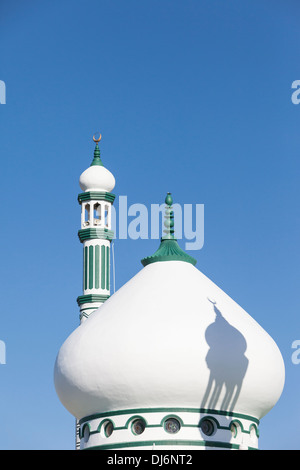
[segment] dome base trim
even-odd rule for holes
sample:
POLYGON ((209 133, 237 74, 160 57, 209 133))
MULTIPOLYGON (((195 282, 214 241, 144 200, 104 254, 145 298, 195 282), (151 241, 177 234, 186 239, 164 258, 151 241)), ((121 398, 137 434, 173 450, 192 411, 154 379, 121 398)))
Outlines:
POLYGON ((112 416, 133 414, 140 413, 145 413, 152 412, 150 413, 165 412, 169 413, 172 412, 180 412, 212 414, 243 419, 250 420, 259 425, 259 420, 252 416, 245 414, 240 413, 236 413, 232 411, 219 410, 203 408, 171 407, 159 407, 155 408, 144 408, 121 410, 117 410, 109 412, 98 413, 96 414, 90 415, 79 420, 80 425, 86 422, 94 419, 107 417, 112 416))
MULTIPOLYGON (((133 450, 142 448, 152 450, 154 446, 160 447, 159 451, 160 450, 173 449, 177 447, 179 449, 185 449, 193 450, 191 449, 199 450, 199 447, 210 448, 210 450, 219 449, 239 450, 241 445, 235 444, 226 443, 215 441, 200 441, 168 440, 154 441, 150 441, 143 441, 136 443, 133 442, 113 445, 107 445, 91 447, 82 450, 120 450, 130 448, 133 450)), ((248 447, 248 450, 259 450, 256 448, 248 447)))
POLYGON ((123 410, 96 414, 79 420, 79 429, 80 449, 90 449, 101 450, 133 448, 153 448, 153 445, 158 446, 162 449, 182 448, 207 449, 219 448, 230 449, 239 449, 241 445, 243 448, 258 449, 258 420, 253 417, 238 413, 215 410, 169 407, 167 408, 155 408, 123 410))

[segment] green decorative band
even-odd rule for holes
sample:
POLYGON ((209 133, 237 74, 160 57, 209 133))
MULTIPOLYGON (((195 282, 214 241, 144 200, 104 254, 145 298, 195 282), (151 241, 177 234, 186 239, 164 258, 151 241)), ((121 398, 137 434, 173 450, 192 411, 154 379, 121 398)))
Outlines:
POLYGON ((78 231, 78 236, 81 242, 92 239, 102 239, 109 240, 111 241, 114 237, 114 232, 111 230, 104 228, 95 228, 97 227, 93 228, 82 229, 78 231))
MULTIPOLYGON (((165 423, 170 418, 176 418, 180 423, 180 428, 196 428, 200 430, 202 425, 203 420, 209 419, 214 422, 215 432, 219 430, 229 432, 232 436, 232 423, 239 424, 242 433, 250 435, 253 427, 257 437, 259 437, 258 428, 259 420, 251 416, 227 411, 198 408, 144 408, 139 409, 123 410, 111 412, 106 412, 84 418, 79 421, 79 438, 81 439, 84 435, 85 428, 88 427, 90 435, 100 434, 101 430, 108 420, 112 423, 114 431, 125 430, 130 430, 134 433, 131 427, 135 419, 142 419, 144 422, 145 430, 149 428, 158 428, 165 429, 165 423), (187 413, 200 414, 204 415, 201 419, 197 418, 197 423, 191 424, 187 418, 180 417, 180 413, 187 413), (158 413, 164 412, 163 418, 159 417, 157 423, 153 423, 153 418, 151 417, 152 424, 147 423, 147 413, 158 413), (125 421, 123 425, 116 426, 112 417, 125 415, 125 421), (92 426, 90 422, 97 418, 101 421, 96 423, 97 429, 91 430, 92 426), (222 420, 218 421, 221 416, 231 419, 222 424, 222 420), (248 423, 242 423, 240 419, 248 421, 248 423), (130 415, 129 420, 126 415, 130 415)), ((85 449, 120 449, 130 447, 152 447, 154 442, 158 446, 162 445, 177 446, 203 446, 236 449, 240 449, 240 442, 232 443, 228 438, 229 435, 222 441, 210 439, 205 440, 201 439, 193 439, 179 439, 177 438, 171 439, 166 436, 166 439, 137 441, 133 440, 102 444, 94 446, 86 446, 85 449)), ((248 446, 248 449, 257 450, 257 448, 248 446)))
MULTIPOLYGON (((88 318, 91 313, 94 313, 92 312, 86 313, 85 311, 81 313, 80 312, 79 319, 81 322, 82 318, 88 318)), ((96 311, 97 308, 94 308, 91 310, 96 311)))
POLYGON ((84 308, 81 312, 80 310, 79 319, 81 322, 82 318, 87 318, 91 315, 90 314, 97 310, 97 305, 93 306, 95 307, 90 307, 84 308))
MULTIPOLYGON (((233 444, 225 442, 214 441, 198 440, 152 440, 148 441, 144 441, 128 442, 116 444, 109 444, 91 447, 87 447, 83 450, 103 450, 118 449, 134 447, 145 447, 147 446, 153 448, 153 443, 156 446, 164 446, 168 445, 177 446, 195 446, 216 448, 233 449, 239 450, 239 444, 233 444)), ((258 450, 255 448, 247 447, 250 450, 258 450)))
POLYGON ((109 295, 93 294, 86 294, 88 295, 83 295, 78 297, 77 300, 77 302, 79 306, 87 303, 101 302, 102 303, 106 301, 110 296, 109 295))
POLYGON ((95 191, 90 191, 88 192, 80 193, 78 196, 78 201, 79 203, 91 200, 101 200, 113 203, 115 199, 115 195, 111 193, 107 192, 95 191))
POLYGON ((177 408, 165 408, 149 408, 131 409, 106 412, 90 415, 79 420, 80 425, 88 421, 95 419, 115 416, 122 415, 128 415, 146 413, 156 413, 160 412, 167 413, 177 413, 186 412, 202 414, 210 414, 229 417, 233 418, 237 418, 249 420, 259 425, 259 421, 257 418, 244 414, 227 411, 210 409, 202 408, 185 408, 181 407, 177 408))
MULTIPOLYGON (((244 427, 240 420, 239 420, 234 417, 227 426, 222 426, 215 417, 210 414, 203 416, 203 417, 198 424, 185 424, 182 420, 178 415, 178 413, 166 414, 159 424, 148 424, 145 418, 141 414, 137 415, 134 415, 129 418, 124 426, 115 426, 110 416, 108 420, 112 422, 114 431, 124 430, 128 430, 131 423, 131 431, 134 420, 139 419, 143 420, 145 425, 145 429, 154 428, 164 428, 164 425, 167 419, 172 418, 176 418, 180 423, 180 427, 187 428, 201 428, 201 421, 208 419, 214 422, 217 429, 226 430, 230 430, 232 433, 231 426, 232 423, 239 424, 242 433, 246 434, 250 434, 250 429, 248 431, 244 429, 244 427)), ((99 433, 103 424, 103 423, 107 423, 107 418, 103 418, 99 425, 98 424, 97 430, 91 431, 90 422, 85 422, 79 431, 79 437, 82 438, 83 436, 83 431, 87 425, 89 429, 91 435, 99 433)), ((259 437, 259 433, 256 424, 251 423, 250 428, 251 428, 254 427, 257 437, 259 437)))

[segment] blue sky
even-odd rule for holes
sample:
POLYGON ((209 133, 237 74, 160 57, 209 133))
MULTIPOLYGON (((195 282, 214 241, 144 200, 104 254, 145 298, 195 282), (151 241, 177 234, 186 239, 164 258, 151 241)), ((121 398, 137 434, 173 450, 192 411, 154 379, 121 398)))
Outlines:
MULTIPOLYGON (((82 247, 77 237, 80 221, 80 208, 77 202, 79 174, 90 165, 93 151, 92 134, 102 132, 101 153, 104 163, 116 177, 115 195, 127 195, 128 203, 162 203, 168 190, 173 193, 174 202, 205 205, 205 242, 202 250, 189 252, 197 261, 197 267, 235 300, 263 326, 279 345, 286 364, 286 384, 280 402, 260 423, 260 449, 300 449, 299 424, 300 417, 299 388, 300 366, 292 363, 292 342, 300 338, 299 261, 299 152, 300 106, 291 103, 292 81, 300 79, 299 40, 300 5, 298 1, 232 0, 133 0, 1 1, 0 12, 0 79, 6 83, 6 104, 0 106, 0 132, 2 219, 1 268, 2 305, 0 339, 6 343, 7 363, 0 366, 0 395, 1 449, 74 449, 74 420, 58 401, 53 384, 53 366, 58 349, 78 323, 77 297, 82 290, 82 247)), ((140 259, 152 253, 159 246, 156 240, 128 240, 115 240, 116 288, 120 287, 142 268, 140 259)))

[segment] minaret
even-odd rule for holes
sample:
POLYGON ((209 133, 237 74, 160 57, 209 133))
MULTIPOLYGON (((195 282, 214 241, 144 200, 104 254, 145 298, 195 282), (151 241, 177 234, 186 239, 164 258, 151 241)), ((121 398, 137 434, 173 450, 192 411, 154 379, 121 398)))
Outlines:
MULTIPOLYGON (((79 238, 83 246, 83 294, 77 298, 77 302, 80 309, 80 323, 86 320, 90 314, 102 305, 110 296, 110 245, 114 235, 111 229, 111 210, 115 197, 111 192, 115 185, 115 180, 113 175, 104 167, 101 159, 99 146, 102 136, 94 134, 93 139, 95 143, 94 157, 89 168, 81 174, 79 182, 81 188, 83 192, 78 195, 78 201, 81 206, 81 228, 78 233, 79 238)), ((76 435, 75 440, 76 449, 80 449, 79 426, 78 420, 76 420, 76 435)))
POLYGON ((77 298, 77 302, 80 308, 80 322, 84 321, 88 316, 105 302, 110 295, 110 245, 114 235, 111 229, 111 213, 115 195, 111 193, 115 185, 115 181, 114 177, 103 165, 100 155, 99 143, 101 139, 101 133, 97 139, 95 135, 93 139, 96 144, 94 152, 94 157, 90 167, 81 174, 79 182, 83 192, 78 195, 78 201, 81 206, 81 228, 78 233, 79 238, 83 246, 83 294, 77 298))

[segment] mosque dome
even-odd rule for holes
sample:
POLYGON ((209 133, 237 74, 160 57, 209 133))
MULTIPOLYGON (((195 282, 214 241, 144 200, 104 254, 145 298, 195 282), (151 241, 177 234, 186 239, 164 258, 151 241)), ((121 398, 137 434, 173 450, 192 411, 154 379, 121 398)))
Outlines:
POLYGON ((162 449, 179 448, 257 448, 258 429, 259 421, 278 401, 284 385, 284 363, 280 352, 274 341, 249 314, 195 267, 195 260, 182 250, 174 238, 172 200, 169 194, 166 200, 166 232, 156 253, 142 260, 143 268, 113 295, 70 335, 59 351, 55 366, 55 387, 62 404, 78 419, 81 427, 82 448, 120 449, 125 447, 138 448, 151 448, 154 442, 162 449), (134 426, 138 421, 141 432, 135 432, 134 426), (104 431, 109 424, 110 432, 104 431))
POLYGON ((93 191, 110 192, 114 189, 115 185, 115 179, 112 173, 107 169, 103 165, 100 155, 100 151, 98 143, 101 139, 101 134, 99 140, 93 140, 97 143, 94 152, 94 158, 92 162, 90 167, 83 172, 80 177, 79 182, 81 188, 83 192, 93 191))

